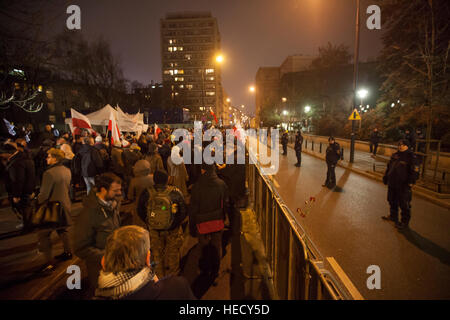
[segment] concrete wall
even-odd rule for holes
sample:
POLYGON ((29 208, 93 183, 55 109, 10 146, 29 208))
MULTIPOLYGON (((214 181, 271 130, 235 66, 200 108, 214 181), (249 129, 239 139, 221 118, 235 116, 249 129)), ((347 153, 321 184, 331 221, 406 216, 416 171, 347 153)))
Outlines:
MULTIPOLYGON (((398 150, 397 146, 385 144, 379 144, 378 147, 377 154, 389 157, 398 150)), ((439 158, 439 168, 444 168, 450 171, 450 153, 441 152, 439 158)), ((328 144, 328 137, 312 135, 308 134, 303 134, 304 138, 317 143, 328 144)), ((365 141, 356 140, 355 145, 355 150, 366 152, 370 152, 369 142, 365 141)), ((334 138, 344 149, 349 150, 350 148, 350 139, 334 138)), ((432 167, 433 169, 435 164, 436 158, 436 154, 434 151, 432 154, 432 167)))

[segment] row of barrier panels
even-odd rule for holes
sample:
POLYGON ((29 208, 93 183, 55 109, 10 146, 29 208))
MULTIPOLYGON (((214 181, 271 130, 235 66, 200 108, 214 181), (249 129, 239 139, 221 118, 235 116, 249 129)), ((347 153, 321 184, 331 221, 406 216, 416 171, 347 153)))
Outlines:
POLYGON ((247 161, 246 176, 248 185, 250 205, 255 213, 270 270, 270 276, 273 282, 277 299, 290 300, 344 300, 363 299, 359 294, 352 295, 344 283, 331 272, 324 267, 325 263, 320 254, 297 221, 291 211, 284 203, 268 176, 264 176, 259 165, 255 156, 248 155, 254 159, 250 165, 247 161))

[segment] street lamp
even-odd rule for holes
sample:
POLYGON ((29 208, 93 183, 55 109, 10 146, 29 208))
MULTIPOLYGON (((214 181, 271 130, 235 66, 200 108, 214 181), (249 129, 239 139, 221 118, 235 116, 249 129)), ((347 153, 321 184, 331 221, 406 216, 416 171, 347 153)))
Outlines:
POLYGON ((358 96, 361 100, 361 107, 363 104, 363 99, 367 97, 369 92, 367 92, 369 91, 365 89, 361 89, 359 90, 358 90, 357 94, 358 96))
POLYGON ((228 97, 226 100, 227 103, 230 103, 231 101, 230 97, 229 99, 228 97))
POLYGON ((249 91, 253 93, 254 91, 255 93, 255 87, 254 86, 250 86, 249 89, 249 91))
POLYGON ((282 102, 286 102, 287 100, 287 98, 286 97, 282 97, 282 102))
POLYGON ((309 113, 311 110, 311 108, 308 104, 307 107, 306 105, 304 109, 305 113, 309 113))

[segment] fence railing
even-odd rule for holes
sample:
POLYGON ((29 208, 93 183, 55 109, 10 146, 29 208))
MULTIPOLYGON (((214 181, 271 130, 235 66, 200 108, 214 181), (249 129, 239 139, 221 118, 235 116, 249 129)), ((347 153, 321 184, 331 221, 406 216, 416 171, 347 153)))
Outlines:
MULTIPOLYGON (((269 178, 261 173, 261 169, 258 164, 247 164, 247 178, 250 202, 256 215, 276 294, 278 299, 299 300, 319 300, 326 299, 338 300, 363 299, 359 294, 354 295, 348 293, 352 290, 345 290, 345 285, 328 270, 324 266, 324 260, 301 226, 296 220, 293 214, 283 201, 269 178)), ((257 163, 255 157, 252 163, 257 163)))

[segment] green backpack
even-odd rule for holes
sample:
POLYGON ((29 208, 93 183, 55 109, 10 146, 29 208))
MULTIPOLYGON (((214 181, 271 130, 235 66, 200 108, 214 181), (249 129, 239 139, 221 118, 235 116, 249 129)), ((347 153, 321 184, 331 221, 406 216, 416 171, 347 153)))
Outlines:
POLYGON ((172 224, 174 218, 173 213, 174 215, 173 209, 177 206, 174 206, 170 198, 170 194, 173 190, 173 186, 168 186, 163 192, 159 192, 153 187, 148 189, 150 197, 148 202, 147 211, 147 224, 149 229, 158 230, 165 230, 169 229, 172 224))

